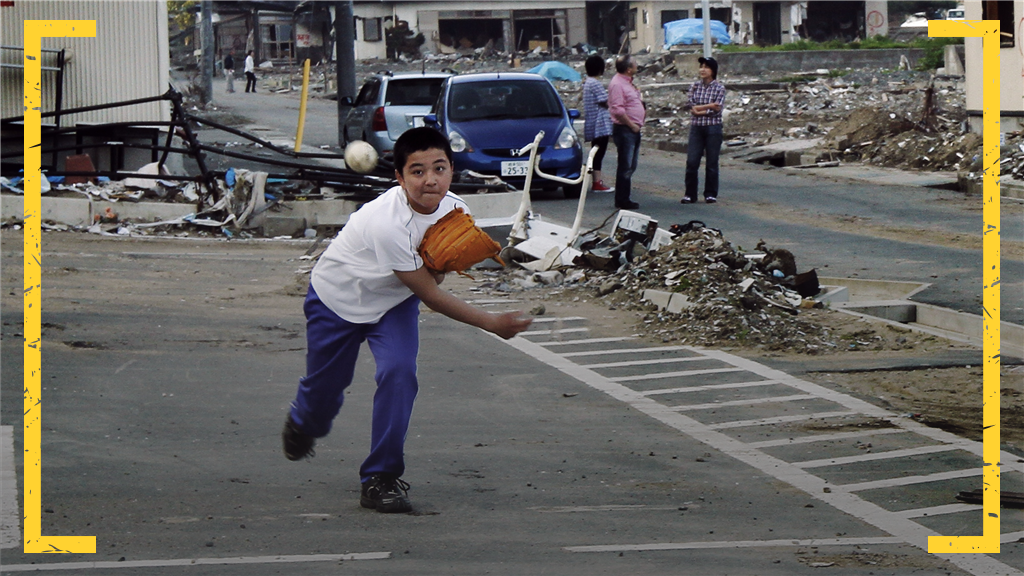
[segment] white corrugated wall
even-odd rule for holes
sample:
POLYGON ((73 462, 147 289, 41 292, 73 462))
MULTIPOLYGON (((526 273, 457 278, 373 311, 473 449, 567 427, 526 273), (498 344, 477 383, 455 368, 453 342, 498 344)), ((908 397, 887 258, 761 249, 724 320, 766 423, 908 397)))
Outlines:
MULTIPOLYGON (((43 49, 68 49, 69 60, 65 69, 62 109, 131 100, 160 95, 168 90, 169 57, 166 3, 162 0, 90 1, 33 1, 17 0, 10 6, 0 7, 0 45, 23 47, 23 20, 96 20, 96 38, 42 38, 43 49)), ((87 112, 62 118, 61 126, 71 126, 77 122, 100 123, 128 121, 170 120, 170 106, 165 101, 146 104, 87 112)), ((21 70, 4 68, 0 74, 0 109, 3 119, 23 115, 23 74, 21 70)), ((55 72, 44 72, 43 112, 53 111, 55 72)), ((2 49, 2 62, 22 64, 23 51, 2 49)), ((56 55, 43 53, 43 66, 55 66, 56 55)))

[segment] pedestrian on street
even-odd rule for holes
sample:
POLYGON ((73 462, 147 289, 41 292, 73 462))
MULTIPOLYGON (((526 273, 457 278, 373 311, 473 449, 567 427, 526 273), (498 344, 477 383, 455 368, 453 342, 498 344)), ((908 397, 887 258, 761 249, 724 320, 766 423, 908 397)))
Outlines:
POLYGON ((223 69, 227 82, 227 93, 234 93, 234 79, 235 71, 234 69, 235 65, 233 55, 229 52, 225 57, 223 61, 223 69))
POLYGON ((608 93, 600 79, 603 75, 606 67, 605 61, 600 55, 594 54, 586 59, 585 66, 588 77, 583 85, 583 102, 585 118, 584 131, 584 137, 597 151, 594 157, 593 166, 592 190, 596 193, 607 193, 614 192, 614 188, 606 187, 601 172, 603 159, 605 155, 609 139, 612 133, 612 122, 608 109, 608 93))
POLYGON ((247 81, 245 91, 247 93, 251 92, 256 93, 256 82, 255 67, 253 51, 249 49, 244 64, 244 71, 247 81))
POLYGON ((690 108, 691 120, 685 178, 685 193, 680 203, 687 204, 697 202, 698 174, 702 156, 706 156, 704 191, 705 202, 712 204, 717 202, 719 191, 719 159, 723 138, 722 112, 726 93, 724 86, 717 81, 718 63, 714 58, 699 58, 699 80, 693 83, 689 89, 687 106, 690 108))
POLYGON ((362 506, 386 513, 407 512, 412 509, 407 494, 410 485, 401 479, 405 469, 404 446, 417 389, 418 318, 420 302, 437 312, 508 339, 527 328, 532 321, 516 312, 491 313, 475 307, 438 287, 445 276, 427 269, 417 249, 428 227, 457 207, 468 213, 467 203, 448 190, 452 180, 452 150, 445 136, 431 127, 408 129, 393 146, 397 185, 355 212, 314 266, 304 306, 307 323, 307 372, 300 382, 282 433, 284 452, 289 461, 312 456, 315 439, 327 435, 342 405, 346 389, 352 382, 360 344, 366 340, 375 360, 377 389, 373 401, 370 453, 360 467, 362 506))
POLYGON ((640 92, 633 82, 638 66, 635 60, 629 55, 623 55, 616 60, 616 74, 611 81, 608 88, 608 98, 609 110, 613 124, 612 139, 616 145, 618 158, 615 187, 615 206, 620 209, 637 209, 639 204, 631 200, 631 178, 638 165, 641 136, 641 130, 645 121, 646 108, 640 92))

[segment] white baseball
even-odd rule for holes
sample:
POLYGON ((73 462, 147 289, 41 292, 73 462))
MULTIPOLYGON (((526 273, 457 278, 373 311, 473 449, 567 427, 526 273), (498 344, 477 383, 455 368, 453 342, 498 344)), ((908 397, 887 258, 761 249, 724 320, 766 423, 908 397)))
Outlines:
POLYGON ((376 168, 378 160, 378 155, 375 149, 365 141, 357 140, 349 143, 344 150, 344 159, 347 167, 355 172, 363 174, 367 174, 371 172, 376 168))

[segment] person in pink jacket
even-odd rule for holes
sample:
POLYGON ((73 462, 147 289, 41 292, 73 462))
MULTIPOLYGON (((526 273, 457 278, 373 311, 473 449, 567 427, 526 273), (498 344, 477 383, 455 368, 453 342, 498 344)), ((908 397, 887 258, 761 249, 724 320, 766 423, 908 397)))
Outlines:
POLYGON ((608 88, 608 105, 613 124, 612 138, 617 148, 617 166, 615 188, 615 206, 620 209, 637 209, 639 204, 631 200, 631 178, 637 167, 638 163, 642 128, 645 121, 646 107, 639 89, 634 86, 633 80, 638 68, 636 61, 629 54, 616 59, 616 74, 611 81, 608 88))

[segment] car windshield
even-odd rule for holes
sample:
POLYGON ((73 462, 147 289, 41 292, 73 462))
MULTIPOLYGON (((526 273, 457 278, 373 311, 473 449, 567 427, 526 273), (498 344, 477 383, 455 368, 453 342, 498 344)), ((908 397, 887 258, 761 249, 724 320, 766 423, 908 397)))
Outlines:
POLYGON ((547 82, 524 80, 497 80, 489 81, 457 83, 452 86, 448 112, 451 121, 465 121, 489 119, 517 119, 550 116, 562 116, 563 110, 559 97, 547 82))
POLYGON ((412 78, 410 79, 392 79, 387 86, 387 91, 384 106, 431 106, 436 100, 445 78, 412 78))

